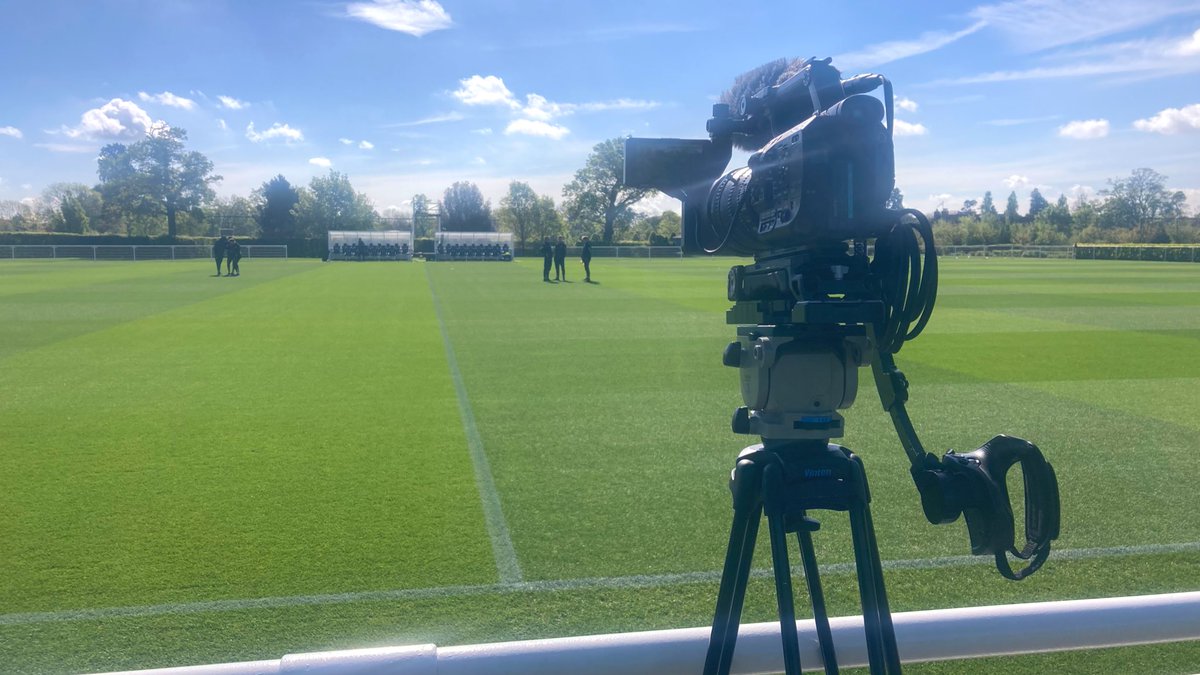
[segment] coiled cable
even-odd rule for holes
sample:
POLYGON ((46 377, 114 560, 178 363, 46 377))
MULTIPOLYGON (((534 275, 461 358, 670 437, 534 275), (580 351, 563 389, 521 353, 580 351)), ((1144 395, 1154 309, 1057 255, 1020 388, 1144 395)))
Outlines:
POLYGON ((879 349, 888 353, 897 353, 905 341, 913 339, 921 333, 932 314, 937 292, 937 258, 931 224, 924 214, 914 209, 900 210, 898 221, 888 233, 877 238, 871 268, 879 283, 884 306, 884 318, 878 331, 879 349))

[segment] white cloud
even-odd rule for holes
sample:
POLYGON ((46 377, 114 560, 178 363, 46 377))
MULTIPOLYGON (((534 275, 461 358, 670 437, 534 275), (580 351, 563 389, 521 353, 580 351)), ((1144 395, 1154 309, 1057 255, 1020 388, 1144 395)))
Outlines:
POLYGON ((571 132, 565 127, 537 120, 519 119, 509 123, 504 132, 507 135, 520 134, 525 135, 545 137, 558 140, 571 132))
POLYGON ((332 167, 332 163, 330 159, 323 157, 313 157, 308 160, 308 163, 314 165, 326 168, 332 167))
POLYGON ((8 136, 17 139, 23 139, 23 133, 17 128, 10 126, 0 127, 0 136, 8 136))
POLYGON ((1107 119, 1093 119, 1091 120, 1082 120, 1072 121, 1058 128, 1058 135, 1062 137, 1084 140, 1094 139, 1106 137, 1111 127, 1107 119))
POLYGON ((1029 177, 1022 175, 1014 174, 1011 175, 1003 181, 1009 188, 1014 189, 1029 184, 1029 177))
POLYGON ((927 134, 928 130, 924 125, 917 123, 911 123, 896 119, 894 122, 894 134, 897 136, 922 136, 927 134))
POLYGON ((835 57, 833 62, 843 69, 854 69, 879 65, 912 56, 934 51, 976 32, 988 24, 981 20, 959 31, 949 33, 937 31, 926 32, 912 40, 902 40, 887 42, 869 46, 862 50, 839 55, 835 57))
POLYGON ((545 97, 537 94, 528 94, 526 97, 526 104, 521 110, 521 114, 526 117, 533 120, 548 121, 552 119, 569 113, 560 105, 556 103, 548 101, 545 97))
POLYGON ((433 0, 373 0, 369 2, 352 2, 347 5, 346 12, 350 17, 371 23, 381 28, 400 32, 419 37, 434 31, 448 28, 453 25, 452 18, 439 3, 433 0))
POLYGON ((369 150, 374 149, 374 144, 365 140, 359 142, 358 146, 360 149, 369 150))
POLYGON ((482 166, 487 164, 486 160, 482 157, 477 156, 470 162, 474 165, 482 166))
POLYGON ((464 119, 464 115, 456 111, 447 113, 434 115, 416 120, 405 122, 400 122, 383 125, 383 128, 391 128, 402 127, 419 126, 444 122, 458 121, 464 119))
POLYGON ((353 145, 354 141, 352 139, 346 138, 339 138, 339 142, 344 145, 353 145))
POLYGON ((1192 104, 1179 109, 1173 108, 1164 109, 1149 119, 1139 119, 1134 122, 1134 127, 1141 131, 1157 133, 1167 135, 1184 132, 1200 130, 1200 104, 1192 104))
POLYGON ((904 97, 897 97, 895 100, 895 106, 900 109, 910 112, 916 112, 918 105, 915 101, 904 97))
POLYGON ((250 122, 246 129, 246 138, 256 143, 278 139, 283 139, 288 143, 303 141, 304 139, 302 131, 291 127, 287 124, 274 123, 271 127, 266 130, 261 132, 257 132, 254 127, 254 123, 250 122))
POLYGON ((470 132, 478 135, 488 136, 493 134, 493 130, 490 128, 478 128, 480 129, 475 129, 470 132))
POLYGON ((114 98, 102 106, 84 112, 79 125, 71 128, 63 127, 62 133, 71 138, 79 138, 103 140, 134 140, 143 136, 156 124, 149 115, 135 103, 118 98, 114 98))
POLYGON ((453 92, 453 96, 467 105, 503 105, 512 108, 520 107, 513 94, 505 85, 500 77, 491 75, 484 77, 473 75, 474 76, 460 80, 460 88, 453 92))
POLYGON ((186 110, 193 110, 196 106, 195 101, 190 99, 178 96, 168 91, 157 94, 149 94, 145 92, 138 92, 139 99, 144 102, 151 102, 166 106, 178 108, 186 110))
POLYGON ((612 101, 593 102, 578 104, 565 104, 569 109, 590 112, 613 110, 646 110, 660 107, 660 103, 656 101, 652 101, 620 98, 612 101))
POLYGON ((35 143, 34 146, 48 150, 52 152, 85 154, 83 153, 97 153, 100 147, 93 145, 80 145, 60 143, 35 143))
POLYGON ((1172 16, 1196 12, 1195 2, 1176 2, 1169 0, 1141 0, 1135 3, 1124 0, 1011 0, 991 5, 978 7, 971 11, 971 16, 1006 34, 1012 41, 1029 51, 1044 50, 1126 32, 1140 27, 1157 23, 1172 16))
POLYGON ((220 103, 220 107, 231 110, 241 110, 249 106, 250 104, 232 97, 219 94, 218 99, 220 103))
POLYGON ((218 128, 224 131, 228 129, 227 124, 224 119, 219 118, 216 120, 218 128))
POLYGON ((1187 39, 1178 44, 1175 50, 1176 55, 1187 56, 1200 54, 1200 28, 1187 39))

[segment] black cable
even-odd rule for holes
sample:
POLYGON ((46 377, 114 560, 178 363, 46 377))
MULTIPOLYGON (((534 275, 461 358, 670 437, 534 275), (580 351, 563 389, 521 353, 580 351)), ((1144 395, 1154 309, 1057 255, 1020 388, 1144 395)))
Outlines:
POLYGON ((880 285, 880 294, 884 303, 884 317, 878 332, 880 350, 889 353, 897 353, 905 341, 912 340, 920 334, 929 320, 936 300, 937 284, 937 259, 931 226, 924 214, 914 209, 900 210, 900 219, 888 233, 877 238, 874 258, 871 265, 880 285))

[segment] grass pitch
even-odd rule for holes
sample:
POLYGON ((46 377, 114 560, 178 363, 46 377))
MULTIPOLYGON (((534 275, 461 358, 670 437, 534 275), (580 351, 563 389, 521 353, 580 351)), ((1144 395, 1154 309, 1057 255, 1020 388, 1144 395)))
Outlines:
MULTIPOLYGON (((276 658, 285 653, 410 642, 463 643, 708 624, 731 516, 725 479, 737 450, 754 440, 728 432, 728 415, 739 402, 735 372, 720 366, 720 352, 734 331, 723 323, 726 260, 599 261, 594 265, 598 284, 540 282, 540 262, 379 264, 249 261, 242 278, 212 278, 207 263, 0 262, 0 672, 66 672, 276 658)), ((1055 464, 1063 491, 1063 535, 1046 568, 1020 585, 1003 580, 984 557, 970 563, 964 525, 927 525, 898 443, 865 370, 843 442, 864 457, 871 482, 874 512, 893 611, 1200 589, 1200 518, 1195 516, 1193 483, 1200 467, 1200 267, 1162 262, 943 260, 939 302, 927 331, 896 356, 912 383, 910 411, 929 450, 970 450, 1001 431, 1034 440, 1055 464)), ((906 668, 912 672, 1189 672, 1200 668, 1200 647, 1186 644, 906 668)), ((841 514, 825 514, 816 541, 822 564, 851 560, 848 529, 841 514)), ((832 615, 857 613, 853 574, 824 576, 832 615)), ((752 582, 744 622, 774 618, 773 590, 765 577, 752 582)))

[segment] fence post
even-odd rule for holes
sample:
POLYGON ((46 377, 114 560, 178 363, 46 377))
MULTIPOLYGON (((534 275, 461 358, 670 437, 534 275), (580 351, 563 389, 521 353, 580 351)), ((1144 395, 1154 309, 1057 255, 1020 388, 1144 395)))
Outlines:
POLYGON ((51 246, 52 252, 52 259, 57 259, 57 246, 51 246))

